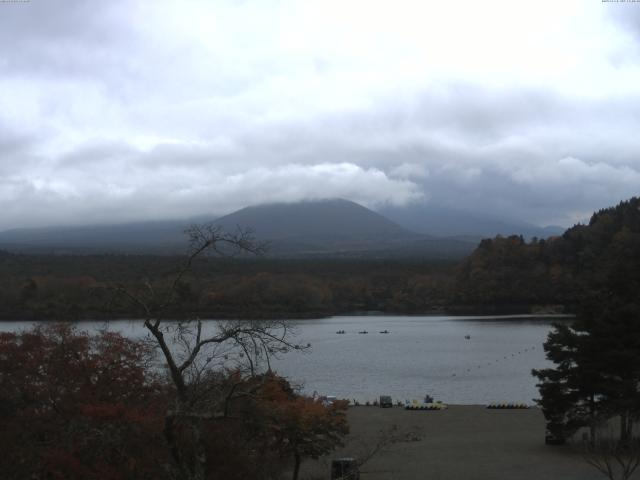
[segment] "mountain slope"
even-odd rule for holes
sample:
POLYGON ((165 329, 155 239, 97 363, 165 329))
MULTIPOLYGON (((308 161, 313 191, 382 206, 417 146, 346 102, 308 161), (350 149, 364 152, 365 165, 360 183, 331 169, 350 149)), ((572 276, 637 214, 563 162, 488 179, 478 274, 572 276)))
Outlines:
POLYGON ((171 253, 184 250, 187 245, 183 231, 191 222, 177 220, 173 221, 139 222, 123 224, 91 225, 81 226, 60 226, 54 227, 17 229, 0 232, 0 248, 25 252, 52 253, 85 253, 108 252, 155 253, 171 253))
POLYGON ((214 221, 227 230, 232 229, 239 225, 251 228, 257 237, 267 240, 301 238, 323 240, 327 239, 356 240, 377 238, 382 240, 406 237, 416 238, 416 234, 403 228, 381 215, 353 202, 341 199, 320 200, 285 204, 281 203, 247 207, 214 221))
POLYGON ((380 213, 403 227, 419 233, 437 236, 450 236, 480 239, 500 235, 522 235, 526 238, 536 237, 541 238, 562 234, 565 229, 558 226, 541 227, 525 222, 488 215, 473 214, 468 212, 438 205, 431 204, 417 205, 398 207, 387 206, 379 209, 380 213))
POLYGON ((256 238, 270 241, 270 254, 290 256, 351 256, 404 257, 415 256, 437 258, 460 258, 469 253, 476 244, 453 239, 442 239, 424 235, 405 229, 381 215, 353 202, 341 199, 329 199, 286 204, 282 203, 248 207, 221 218, 214 222, 227 230, 231 230, 237 226, 252 228, 256 238))
MULTIPOLYGON (((248 207, 218 219, 214 223, 229 232, 239 228, 248 228, 252 230, 256 239, 269 241, 269 256, 315 256, 402 257, 417 256, 425 258, 461 258, 473 250, 475 243, 453 239, 443 239, 419 234, 403 228, 381 215, 353 202, 340 199, 309 201, 287 204, 272 204, 248 207)), ((0 249, 25 252, 56 253, 93 253, 114 252, 137 253, 179 253, 185 250, 186 238, 182 233, 185 227, 194 222, 178 221, 146 222, 115 225, 99 225, 75 227, 59 227, 15 230, 0 232, 0 249)))

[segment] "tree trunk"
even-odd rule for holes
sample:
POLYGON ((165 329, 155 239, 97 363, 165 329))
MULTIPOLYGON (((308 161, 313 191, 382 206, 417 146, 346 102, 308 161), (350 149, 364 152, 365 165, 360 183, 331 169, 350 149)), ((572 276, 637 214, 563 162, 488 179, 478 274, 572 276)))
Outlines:
POLYGON ((589 410, 590 420, 589 424, 590 434, 590 446, 594 448, 596 444, 597 428, 596 411, 595 400, 595 396, 591 395, 589 404, 590 406, 589 410))
POLYGON ((589 426, 590 430, 590 436, 589 443, 592 448, 596 446, 596 442, 597 428, 595 421, 592 421, 589 426))
POLYGON ((299 454, 295 453, 297 454, 294 454, 294 462, 295 460, 293 475, 293 480, 298 480, 299 471, 301 462, 301 458, 299 454))
POLYGON ((201 420, 193 417, 191 427, 193 436, 194 446, 194 450, 193 480, 206 480, 206 450, 202 436, 202 428, 201 420))
POLYGON ((182 464, 182 460, 176 439, 174 427, 174 419, 173 415, 165 415, 165 427, 163 432, 168 446, 175 464, 180 468, 182 464))
POLYGON ((187 409, 179 401, 175 412, 168 411, 165 420, 164 434, 177 470, 178 474, 177 478, 184 480, 206 480, 207 458, 205 445, 202 432, 203 425, 202 424, 203 420, 196 415, 190 414, 187 409), (188 426, 188 431, 190 434, 190 442, 180 442, 176 430, 176 423, 188 426), (186 447, 189 451, 184 451, 186 447))
POLYGON ((625 411, 620 414, 620 443, 624 444, 628 444, 631 439, 631 417, 629 412, 625 411))

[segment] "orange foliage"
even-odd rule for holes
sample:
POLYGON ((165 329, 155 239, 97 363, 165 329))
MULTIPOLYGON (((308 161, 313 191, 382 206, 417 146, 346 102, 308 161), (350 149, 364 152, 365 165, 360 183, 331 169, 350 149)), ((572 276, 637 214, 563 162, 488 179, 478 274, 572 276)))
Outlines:
POLYGON ((346 415, 348 401, 337 401, 329 405, 319 399, 297 394, 286 380, 270 372, 251 381, 260 383, 255 394, 256 400, 250 402, 248 418, 253 427, 254 434, 263 438, 270 448, 278 452, 281 456, 294 458, 296 473, 299 468, 301 459, 306 457, 317 458, 328 453, 342 444, 344 437, 349 431, 346 415))

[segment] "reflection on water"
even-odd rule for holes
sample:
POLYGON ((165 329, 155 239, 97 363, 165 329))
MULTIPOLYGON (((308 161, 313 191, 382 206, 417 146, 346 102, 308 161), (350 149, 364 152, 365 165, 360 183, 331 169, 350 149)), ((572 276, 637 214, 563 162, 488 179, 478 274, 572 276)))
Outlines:
MULTIPOLYGON (((292 352, 273 362, 273 368, 309 393, 318 392, 361 401, 372 400, 384 394, 399 400, 421 398, 426 394, 447 403, 466 404, 483 404, 502 401, 531 403, 538 395, 530 369, 548 366, 542 347, 554 319, 526 316, 507 317, 395 316, 341 316, 326 319, 291 321, 296 331, 298 343, 311 343, 312 347, 307 353, 292 352), (345 334, 336 334, 343 329, 345 334)), ((111 321, 108 327, 131 337, 139 337, 145 334, 141 321, 111 321)), ((15 330, 31 326, 28 322, 0 322, 0 330, 15 330)), ((82 329, 102 328, 105 322, 82 322, 82 329)))

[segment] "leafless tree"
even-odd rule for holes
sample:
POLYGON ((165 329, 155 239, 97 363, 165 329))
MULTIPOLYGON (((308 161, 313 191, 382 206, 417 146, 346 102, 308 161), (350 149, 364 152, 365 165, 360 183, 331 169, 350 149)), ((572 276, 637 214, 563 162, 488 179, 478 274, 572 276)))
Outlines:
POLYGON ((583 443, 583 456, 586 462, 595 468, 607 478, 611 480, 626 480, 630 478, 636 470, 640 464, 640 438, 631 438, 625 441, 618 440, 613 431, 604 431, 601 427, 595 440, 588 440, 583 443))
POLYGON ((144 318, 144 325, 152 341, 161 352, 160 356, 175 389, 174 405, 166 412, 164 433, 175 464, 168 469, 174 478, 193 480, 205 480, 208 460, 203 436, 205 423, 228 415, 228 406, 231 399, 252 393, 240 389, 239 384, 218 381, 224 370, 233 369, 253 376, 265 365, 269 368, 270 358, 291 350, 301 350, 307 347, 292 342, 287 322, 237 320, 203 323, 200 319, 172 320, 166 317, 171 307, 175 307, 181 283, 199 258, 210 253, 226 256, 242 254, 262 254, 265 246, 254 239, 250 231, 240 229, 231 234, 214 225, 194 225, 187 230, 190 248, 183 263, 160 288, 149 279, 145 279, 142 290, 133 290, 121 284, 114 286, 116 293, 129 299, 144 318), (184 441, 185 432, 188 432, 188 441, 184 441))
POLYGON ((361 448, 357 456, 359 467, 362 467, 383 451, 392 445, 399 443, 408 443, 422 440, 423 436, 420 430, 416 428, 406 429, 401 429, 395 424, 385 430, 380 430, 379 435, 375 443, 371 444, 362 443, 361 448))
MULTIPOLYGON (((358 439, 349 443, 345 449, 339 453, 342 457, 355 459, 359 473, 371 473, 363 469, 370 461, 395 444, 421 441, 424 436, 422 431, 418 427, 406 428, 401 428, 395 424, 386 429, 379 430, 375 436, 364 439, 358 439)), ((325 471, 331 467, 331 459, 324 459, 320 464, 325 471)), ((318 480, 327 476, 317 474, 308 476, 306 480, 318 480)), ((350 474, 342 479, 349 480, 354 477, 350 474)))

